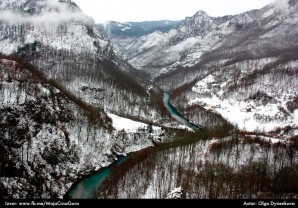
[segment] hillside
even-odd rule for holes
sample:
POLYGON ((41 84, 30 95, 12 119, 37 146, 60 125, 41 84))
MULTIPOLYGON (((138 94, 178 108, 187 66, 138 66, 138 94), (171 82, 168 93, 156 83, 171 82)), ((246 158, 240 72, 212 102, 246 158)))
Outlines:
POLYGON ((0 53, 2 53, 0 61, 0 115, 1 119, 0 146, 2 153, 0 167, 0 193, 3 198, 62 198, 71 185, 82 176, 112 163, 121 155, 161 142, 163 133, 161 127, 156 126, 148 133, 148 126, 161 118, 159 107, 153 103, 147 91, 147 85, 145 80, 129 75, 135 70, 121 58, 111 44, 107 37, 97 30, 93 20, 84 15, 74 2, 70 0, 37 1, 29 0, 16 1, 4 0, 0 2, 0 53), (134 119, 140 122, 133 128, 122 128, 121 123, 135 123, 134 119))
MULTIPOLYGON (((191 115, 193 120, 199 117, 194 114, 197 105, 218 113, 225 118, 242 129, 252 131, 269 131, 288 126, 297 127, 297 65, 298 67, 297 46, 298 42, 297 37, 297 1, 290 1, 287 8, 283 10, 276 8, 274 3, 259 10, 250 11, 233 18, 250 17, 250 21, 241 23, 237 30, 229 35, 224 37, 220 44, 216 48, 205 53, 198 59, 198 63, 190 67, 181 68, 177 68, 173 71, 162 75, 155 80, 161 88, 170 90, 175 98, 175 104, 183 109, 190 108, 184 113, 191 115)), ((229 24, 234 25, 230 20, 229 24)))
POLYGON ((33 64, 39 68, 49 77, 56 80, 68 89, 91 105, 109 110, 117 113, 123 115, 135 116, 143 120, 148 117, 152 120, 158 118, 150 115, 159 111, 148 102, 149 96, 147 92, 148 83, 143 73, 139 73, 122 58, 117 50, 115 50, 107 37, 97 29, 95 24, 92 19, 83 14, 76 4, 71 1, 60 1, 56 0, 38 1, 27 0, 21 1, 5 1, 0 2, 1 17, 0 20, 0 52, 4 54, 13 54, 22 58, 33 64), (17 20, 19 21, 11 21, 11 19, 17 20))
POLYGON ((0 56, 0 91, 1 95, 0 102, 0 139, 1 158, 0 181, 0 192, 2 198, 61 198, 73 183, 81 176, 108 165, 117 160, 117 156, 149 146, 153 146, 153 142, 161 140, 162 129, 155 126, 149 135, 147 124, 141 123, 132 129, 123 128, 119 130, 120 125, 131 120, 120 121, 112 114, 107 115, 102 109, 94 108, 70 92, 57 82, 48 78, 34 66, 9 56, 0 56))

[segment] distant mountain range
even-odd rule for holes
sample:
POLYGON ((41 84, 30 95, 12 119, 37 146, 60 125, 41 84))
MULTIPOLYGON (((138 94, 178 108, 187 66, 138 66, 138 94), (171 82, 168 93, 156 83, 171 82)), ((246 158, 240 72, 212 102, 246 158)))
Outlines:
POLYGON ((188 17, 184 20, 180 22, 175 22, 165 30, 164 28, 151 27, 152 29, 140 30, 134 28, 136 24, 138 29, 143 24, 143 28, 147 28, 148 23, 115 23, 117 22, 108 23, 104 31, 118 50, 122 52, 128 62, 138 69, 150 73, 153 78, 181 67, 193 66, 201 61, 203 56, 225 46, 231 47, 229 43, 238 40, 237 46, 241 47, 250 40, 255 40, 254 43, 258 40, 268 41, 276 37, 284 38, 279 42, 282 43, 286 39, 296 43, 296 29, 293 28, 296 22, 296 2, 291 0, 288 8, 280 8, 278 3, 273 3, 261 9, 250 11, 237 15, 233 15, 221 17, 211 17, 203 11, 198 11, 194 16, 188 17), (284 29, 290 32, 284 34, 284 29), (249 39, 246 38, 249 34, 249 39))
POLYGON ((130 22, 122 23, 113 21, 107 22, 103 24, 98 24, 98 28, 110 37, 138 37, 146 35, 156 31, 167 32, 174 28, 178 27, 179 25, 182 21, 177 21, 162 20, 158 21, 154 21, 134 22, 130 22))
MULTIPOLYGON (((170 90, 175 97, 174 102, 193 120, 200 124, 199 108, 202 106, 220 114, 233 123, 249 130, 272 130, 277 127, 284 127, 289 125, 297 128, 297 91, 298 87, 297 76, 298 29, 297 25, 298 19, 297 1, 291 0, 281 8, 278 1, 270 4, 260 9, 246 12, 240 14, 221 17, 211 17, 203 11, 199 11, 193 16, 187 18, 173 27, 167 32, 157 29, 151 33, 143 35, 128 33, 124 36, 117 35, 111 30, 107 34, 116 48, 121 51, 128 62, 137 69, 149 73, 153 82, 163 89, 170 90)), ((121 25, 119 22, 112 25, 121 25)))

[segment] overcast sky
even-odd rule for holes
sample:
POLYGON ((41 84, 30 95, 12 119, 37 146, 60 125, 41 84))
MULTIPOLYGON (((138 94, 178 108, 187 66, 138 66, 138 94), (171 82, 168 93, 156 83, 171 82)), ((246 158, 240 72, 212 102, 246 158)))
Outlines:
POLYGON ((211 16, 222 16, 230 14, 236 14, 250 10, 260 8, 275 0, 74 0, 88 16, 93 17, 96 23, 103 23, 107 21, 116 21, 120 22, 137 21, 160 20, 180 20, 186 17, 194 15, 198 10, 202 10, 206 12, 211 16))

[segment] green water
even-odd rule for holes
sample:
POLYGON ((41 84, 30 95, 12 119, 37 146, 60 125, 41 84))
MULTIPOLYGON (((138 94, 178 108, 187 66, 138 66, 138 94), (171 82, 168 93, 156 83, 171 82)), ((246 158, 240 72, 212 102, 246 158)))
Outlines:
POLYGON ((164 105, 170 113, 173 118, 179 122, 194 130, 194 131, 198 131, 201 129, 201 125, 199 128, 199 126, 189 122, 189 120, 188 120, 176 110, 176 109, 170 102, 170 93, 166 91, 164 91, 163 96, 163 103, 164 105))
POLYGON ((94 173, 90 175, 85 177, 73 185, 70 189, 66 194, 66 198, 79 199, 87 199, 94 198, 98 189, 103 181, 105 180, 105 178, 109 176, 113 168, 114 167, 119 165, 123 162, 125 161, 126 157, 119 157, 119 158, 116 162, 109 166, 101 169, 101 170, 94 173))

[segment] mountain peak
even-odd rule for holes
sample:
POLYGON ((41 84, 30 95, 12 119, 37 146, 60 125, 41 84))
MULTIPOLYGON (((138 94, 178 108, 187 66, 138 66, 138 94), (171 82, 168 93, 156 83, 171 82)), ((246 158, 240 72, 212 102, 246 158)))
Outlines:
POLYGON ((202 36, 212 29, 214 24, 212 23, 214 22, 212 17, 211 17, 205 12, 201 10, 199 10, 196 14, 191 17, 187 17, 184 21, 179 27, 180 35, 174 39, 174 41, 176 44, 178 40, 179 43, 181 40, 189 37, 202 36))
POLYGON ((199 12, 198 10, 194 16, 208 16, 209 18, 209 16, 205 11, 201 10, 199 10, 199 12))

